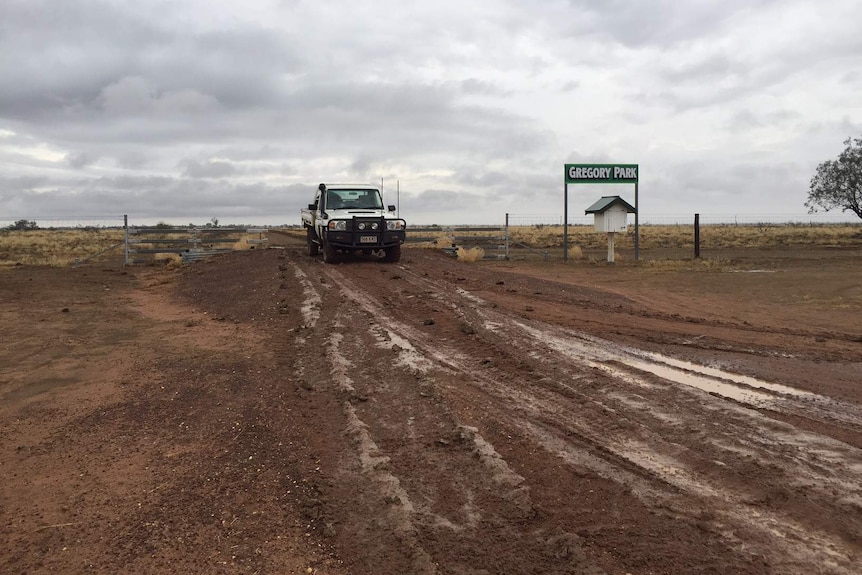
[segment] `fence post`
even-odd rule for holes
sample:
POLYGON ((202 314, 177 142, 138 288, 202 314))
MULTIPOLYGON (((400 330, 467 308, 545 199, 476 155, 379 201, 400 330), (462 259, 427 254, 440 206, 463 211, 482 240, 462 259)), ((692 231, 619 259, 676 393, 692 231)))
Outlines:
POLYGON ((695 253, 694 255, 695 259, 701 258, 700 257, 700 214, 696 213, 694 217, 694 245, 695 253))
POLYGON ((510 237, 509 232, 509 213, 505 213, 505 232, 504 230, 505 238, 505 259, 508 260, 509 258, 509 241, 510 237))
POLYGON ((128 219, 128 215, 124 215, 124 266, 130 265, 129 258, 130 254, 129 247, 129 240, 128 219))

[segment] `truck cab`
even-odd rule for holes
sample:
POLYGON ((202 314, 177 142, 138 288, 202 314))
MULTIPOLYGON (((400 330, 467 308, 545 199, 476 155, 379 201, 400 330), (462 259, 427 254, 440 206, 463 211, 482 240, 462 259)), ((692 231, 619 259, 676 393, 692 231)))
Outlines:
POLYGON ((385 262, 396 262, 400 260, 401 248, 406 236, 406 221, 395 216, 395 206, 384 206, 379 190, 376 186, 358 184, 320 184, 315 193, 314 202, 302 211, 302 221, 306 229, 308 253, 313 256, 322 251, 325 263, 337 262, 343 254, 358 253, 369 255, 382 252, 385 262))

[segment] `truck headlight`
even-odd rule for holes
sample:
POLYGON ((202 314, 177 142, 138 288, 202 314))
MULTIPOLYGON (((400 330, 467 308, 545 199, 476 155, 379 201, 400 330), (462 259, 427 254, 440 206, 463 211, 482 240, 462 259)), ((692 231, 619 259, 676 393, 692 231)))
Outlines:
POLYGON ((403 226, 401 220, 388 220, 386 223, 387 230, 392 231, 401 230, 403 226))
POLYGON ((328 224, 328 229, 335 231, 346 231, 346 220, 331 220, 328 224))

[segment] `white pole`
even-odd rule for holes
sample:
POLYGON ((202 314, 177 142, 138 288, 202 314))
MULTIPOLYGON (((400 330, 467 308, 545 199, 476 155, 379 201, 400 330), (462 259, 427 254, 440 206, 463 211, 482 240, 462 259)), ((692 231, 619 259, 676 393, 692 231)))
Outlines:
POLYGON ((608 263, 615 263, 614 258, 614 232, 608 232, 608 255, 607 259, 608 263))

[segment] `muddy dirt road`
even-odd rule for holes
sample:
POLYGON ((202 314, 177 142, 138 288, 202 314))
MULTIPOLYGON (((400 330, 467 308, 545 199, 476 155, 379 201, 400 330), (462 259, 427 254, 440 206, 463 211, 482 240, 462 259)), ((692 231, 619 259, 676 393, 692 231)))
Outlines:
POLYGON ((290 247, 233 254, 177 270, 17 268, 0 273, 0 454, 0 572, 48 572, 426 574, 860 573, 862 568, 862 286, 859 255, 746 263, 713 272, 650 271, 644 267, 499 263, 463 264, 432 251, 408 249, 399 265, 359 261, 327 266, 290 247))

